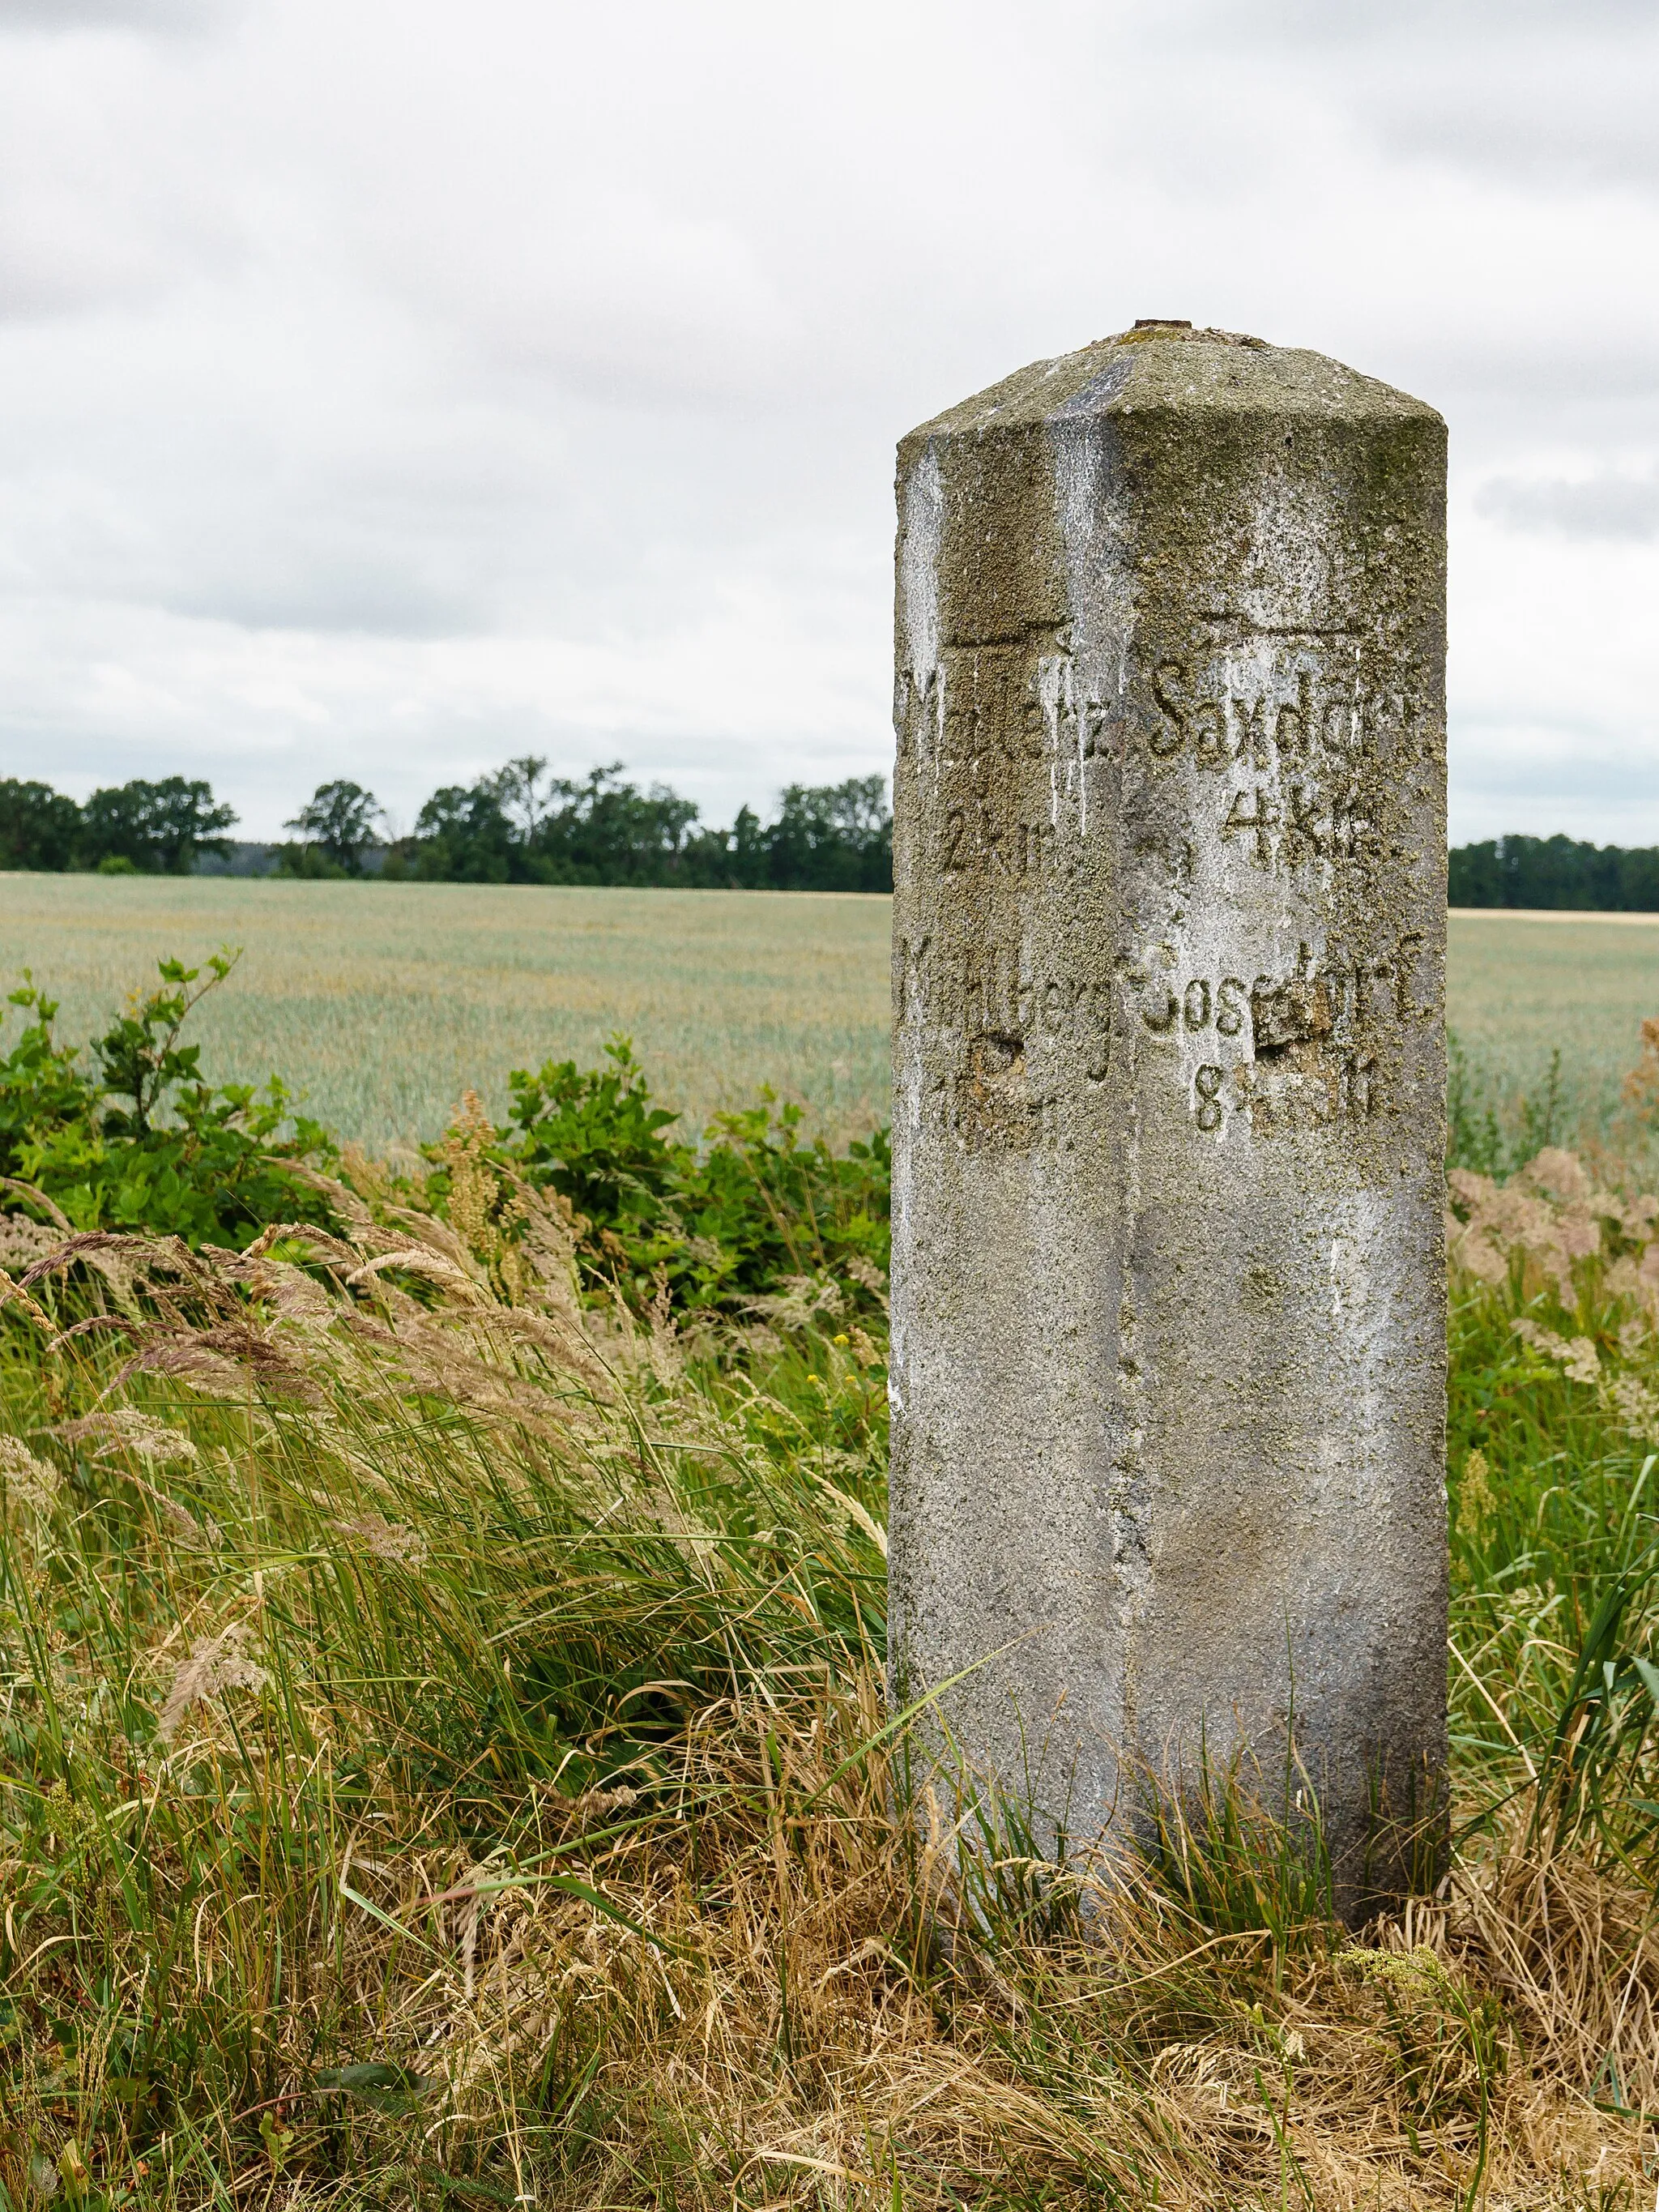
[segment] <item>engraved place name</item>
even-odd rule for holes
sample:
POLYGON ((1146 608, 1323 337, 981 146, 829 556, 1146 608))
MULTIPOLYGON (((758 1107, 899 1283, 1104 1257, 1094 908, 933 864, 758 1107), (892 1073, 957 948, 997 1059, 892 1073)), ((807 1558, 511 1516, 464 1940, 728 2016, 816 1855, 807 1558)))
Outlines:
POLYGON ((1035 626, 1004 640, 945 645, 933 666, 899 671, 893 708, 899 755, 920 772, 917 817, 925 864, 938 874, 1021 890, 1053 875, 1066 838, 1108 818, 1103 763, 1135 750, 1156 770, 1183 769, 1194 782, 1190 835, 1266 873, 1374 865, 1389 851, 1376 775, 1385 754, 1397 760, 1432 750, 1422 702, 1407 690, 1370 684, 1358 639, 1256 633, 1229 647, 1162 658, 1129 696, 1114 682, 1085 676, 1066 626, 1035 626), (1214 799, 1201 796, 1212 775, 1214 799))
POLYGON ((1185 976, 1125 962, 1121 971, 1143 1035, 1182 1044, 1181 1062, 1189 1062, 1192 1045, 1212 1038, 1216 1057, 1187 1067, 1177 1078, 1185 1089, 1184 1109, 1202 1133, 1217 1133, 1231 1115, 1242 1114, 1258 1137, 1340 1121, 1362 1121, 1396 1110, 1391 1079, 1406 1028, 1432 1012, 1414 996, 1413 980, 1423 957, 1425 939, 1419 933, 1405 933, 1383 955, 1358 958, 1337 955, 1316 960, 1304 943, 1289 975, 1185 976))
POLYGON ((1288 1044, 1381 1023, 1406 1024, 1419 1012, 1411 987, 1425 940, 1419 933, 1406 933, 1386 955, 1361 959, 1340 956, 1316 961, 1305 944, 1300 947, 1297 967, 1289 976, 1197 975, 1182 981, 1129 962, 1120 969, 1138 1007, 1141 1026, 1155 1035, 1195 1034, 1212 1028, 1222 1037, 1243 1038, 1253 1054, 1272 1053, 1288 1044))
MULTIPOLYGON (((1371 750, 1382 726, 1398 726, 1413 752, 1434 750, 1422 702, 1411 691, 1367 690, 1356 664, 1327 667, 1321 654, 1264 634, 1252 648, 1194 657, 1168 656, 1155 664, 1142 737, 1148 753, 1161 762, 1182 758, 1216 774, 1238 765, 1264 773, 1324 759, 1355 763, 1371 750)), ((1085 760, 1119 748, 1133 720, 1115 688, 1086 681, 1078 667, 1068 629, 1038 627, 994 642, 945 644, 932 667, 901 669, 895 678, 894 726, 899 751, 936 763, 1005 763, 1015 765, 1059 759, 1085 760)))
POLYGON ((1220 773, 1239 763, 1265 773, 1284 763, 1303 764, 1322 757, 1356 760, 1366 749, 1367 733, 1363 707, 1351 676, 1332 680, 1308 668, 1255 668, 1235 674, 1227 663, 1210 665, 1195 679, 1190 662, 1169 658, 1155 668, 1151 686, 1158 713, 1146 734, 1147 749, 1160 760, 1187 757, 1199 768, 1220 773))
POLYGON ((900 757, 912 756, 921 774, 924 848, 927 865, 942 875, 1022 887, 1052 872, 1062 801, 1077 805, 1079 827, 1086 830, 1088 805, 1082 783, 1083 763, 1104 748, 1109 712, 1098 697, 1083 697, 1067 629, 1051 627, 1030 629, 1009 640, 945 647, 933 669, 901 671, 896 688, 895 718, 900 757))
POLYGON ((933 765, 965 768, 978 780, 1044 760, 1089 757, 1105 748, 1106 737, 1120 718, 1116 708, 1080 685, 1068 630, 1042 626, 992 643, 946 644, 932 668, 900 670, 895 678, 894 722, 898 750, 933 765))
POLYGON ((992 944, 981 947, 937 946, 930 936, 900 936, 896 941, 894 981, 896 1020, 916 1033, 927 1070, 921 1104, 922 1126, 955 1140, 969 1152, 1054 1152, 1062 1146, 1062 1089, 1081 1079, 1090 1085, 1103 1084, 1109 1074, 1115 986, 1112 975, 1085 966, 1033 967, 1016 947, 992 944))
POLYGON ((1013 1039, 1023 1055, 1028 1040, 1046 1039, 1078 1048, 1085 1075, 1093 1083, 1105 1080, 1109 1061, 1115 990, 1111 975, 1084 967, 1033 969, 1017 950, 1005 946, 936 948, 929 936, 897 939, 894 981, 896 1019, 960 1039, 970 1048, 981 1038, 1013 1039))

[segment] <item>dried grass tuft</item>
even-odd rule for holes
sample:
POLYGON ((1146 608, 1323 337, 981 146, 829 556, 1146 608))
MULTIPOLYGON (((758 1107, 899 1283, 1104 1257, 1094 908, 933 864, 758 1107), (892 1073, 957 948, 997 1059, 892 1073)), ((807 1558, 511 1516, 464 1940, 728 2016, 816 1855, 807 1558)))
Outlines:
POLYGON ((213 1636, 196 1642, 187 1660, 176 1671, 161 1709, 156 1730, 157 1740, 169 1745, 191 1706, 238 1687, 256 1692, 265 1689, 271 1679, 270 1671, 250 1656, 247 1648, 252 1632, 247 1621, 237 1619, 213 1636))
POLYGON ((38 1457, 18 1437, 0 1434, 0 1487, 5 1500, 38 1516, 50 1515, 63 1492, 63 1474, 55 1468, 38 1457))

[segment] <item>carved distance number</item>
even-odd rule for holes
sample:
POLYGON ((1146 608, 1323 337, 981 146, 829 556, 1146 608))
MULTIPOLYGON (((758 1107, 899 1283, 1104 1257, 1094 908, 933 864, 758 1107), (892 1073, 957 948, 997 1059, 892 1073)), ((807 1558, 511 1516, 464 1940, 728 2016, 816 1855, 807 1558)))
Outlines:
POLYGON ((1359 811, 1352 792, 1336 793, 1327 799, 1313 786, 1291 785, 1282 807, 1270 791, 1261 787, 1235 793, 1219 832, 1223 840, 1249 837, 1249 855, 1254 866, 1268 870, 1277 862, 1292 866, 1310 859, 1359 859, 1380 856, 1383 842, 1376 823, 1359 811))
POLYGON ((1192 1079, 1190 1109, 1196 1128, 1207 1135, 1219 1133, 1227 1108, 1249 1114, 1253 1134, 1265 1137, 1290 1128, 1326 1126, 1336 1121, 1364 1122, 1383 1111, 1385 1103, 1378 1063, 1374 1056, 1315 1047, 1299 1062, 1283 1066, 1268 1063, 1238 1062, 1230 1070, 1213 1063, 1198 1066, 1192 1079), (1231 1073, 1235 1097, 1226 1099, 1226 1080, 1231 1073))

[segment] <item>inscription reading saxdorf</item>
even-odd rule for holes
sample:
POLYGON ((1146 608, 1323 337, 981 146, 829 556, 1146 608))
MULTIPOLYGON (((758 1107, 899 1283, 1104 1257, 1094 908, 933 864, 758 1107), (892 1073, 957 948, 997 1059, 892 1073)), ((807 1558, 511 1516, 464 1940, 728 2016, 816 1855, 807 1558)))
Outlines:
POLYGON ((1277 1798, 1289 1760, 1318 1815, 1340 1910, 1363 1917, 1435 1856, 1444 1742, 1443 1274, 1443 428, 1431 409, 1322 357, 1160 325, 1028 369, 916 431, 900 447, 895 671, 892 1449, 889 1645, 896 1711, 930 1693, 913 1772, 954 1765, 937 1802, 985 1802, 984 1777, 1029 1805, 1038 1835, 1092 1845, 1133 1826, 1149 1781, 1177 1796, 1211 1763, 1277 1798))

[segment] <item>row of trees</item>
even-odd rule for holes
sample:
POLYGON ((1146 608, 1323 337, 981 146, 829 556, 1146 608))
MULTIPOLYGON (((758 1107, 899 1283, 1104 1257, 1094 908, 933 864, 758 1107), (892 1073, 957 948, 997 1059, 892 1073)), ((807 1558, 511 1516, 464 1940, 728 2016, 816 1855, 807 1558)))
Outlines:
POLYGON ((227 855, 231 848, 226 833, 238 819, 231 807, 216 802, 209 783, 175 776, 156 782, 140 781, 96 791, 82 805, 41 781, 0 778, 0 868, 54 871, 73 869, 189 874, 203 854, 227 855))
POLYGON ((1659 912, 1659 848, 1601 847, 1559 834, 1547 839, 1516 835, 1455 848, 1449 854, 1449 903, 1455 907, 1659 912))
MULTIPOLYGON (((788 786, 772 821, 744 806, 729 830, 702 825, 696 805, 659 784, 643 791, 623 778, 620 763, 594 769, 580 781, 550 775, 545 759, 526 756, 470 784, 442 787, 422 807, 413 835, 387 840, 384 812, 373 793, 344 778, 321 786, 287 826, 296 837, 275 853, 276 872, 298 876, 349 876, 479 883, 884 890, 891 888, 891 822, 882 777, 853 778, 836 786, 788 786)), ((0 868, 110 870, 190 874, 204 855, 228 856, 234 811, 215 802, 209 784, 177 778, 96 792, 82 806, 42 783, 0 779, 0 868)))
POLYGON ((470 784, 442 787, 422 807, 413 835, 380 844, 383 813, 372 793, 344 779, 322 785, 288 826, 300 833, 301 843, 285 849, 282 865, 291 873, 351 875, 374 869, 384 878, 474 883, 884 890, 892 888, 891 822, 882 777, 852 778, 836 786, 787 787, 777 818, 767 823, 745 805, 728 830, 702 825, 696 805, 659 784, 643 791, 623 779, 620 763, 594 769, 580 781, 550 775, 544 759, 526 756, 470 784))

